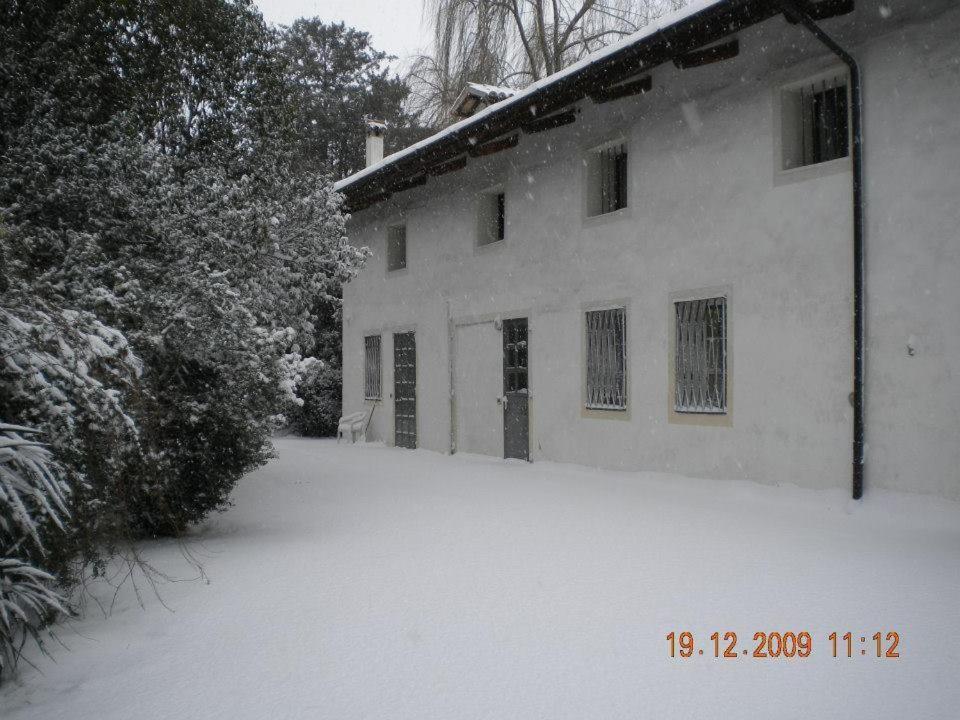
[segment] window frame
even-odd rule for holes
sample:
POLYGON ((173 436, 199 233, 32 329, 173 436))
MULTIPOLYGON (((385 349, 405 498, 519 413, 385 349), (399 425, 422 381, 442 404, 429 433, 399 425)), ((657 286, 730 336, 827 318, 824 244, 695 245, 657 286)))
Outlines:
POLYGON ((490 249, 502 246, 506 242, 508 224, 506 215, 507 207, 507 200, 504 185, 498 185, 481 190, 478 194, 476 212, 476 235, 474 247, 477 252, 484 252, 490 249), (503 198, 503 216, 500 215, 500 198, 503 198))
POLYGON ((734 321, 732 291, 730 286, 704 288, 670 293, 667 305, 666 330, 668 337, 669 353, 667 357, 668 381, 666 394, 668 422, 672 424, 718 427, 732 427, 734 414, 734 321), (723 412, 716 411, 678 410, 676 401, 677 395, 677 304, 683 302, 710 300, 723 297, 725 308, 725 372, 724 376, 725 388, 725 408, 723 412))
POLYGON ((389 224, 386 229, 385 248, 385 268, 388 275, 400 274, 408 270, 409 266, 408 262, 409 258, 408 229, 408 225, 406 221, 401 221, 389 224), (403 266, 391 267, 393 255, 392 251, 393 233, 401 230, 403 234, 403 266))
POLYGON ((630 139, 627 134, 621 134, 602 143, 585 149, 583 161, 584 171, 583 211, 586 224, 593 224, 613 218, 625 217, 631 210, 631 158, 633 154, 630 139), (623 185, 622 196, 623 205, 606 211, 602 210, 602 154, 619 146, 626 158, 622 174, 623 185))
MULTIPOLYGON (((617 306, 607 308, 589 309, 584 311, 584 320, 586 356, 585 380, 586 386, 586 396, 585 409, 605 411, 626 411, 629 403, 628 390, 628 370, 629 354, 627 334, 627 315, 625 307, 617 306), (609 371, 614 360, 606 360, 599 356, 607 351, 617 352, 617 325, 619 321, 621 340, 619 349, 619 363, 621 367, 619 379, 615 374, 613 380, 622 387, 617 388, 610 387, 597 392, 618 394, 622 397, 622 402, 604 402, 591 398, 591 388, 606 385, 602 377, 591 380, 591 367, 596 370, 601 366, 606 365, 609 371), (601 346, 596 350, 597 358, 593 360, 591 351, 592 329, 596 329, 596 334, 612 330, 614 343, 613 347, 604 347, 609 340, 605 337, 601 346), (591 316, 604 315, 608 314, 613 317, 613 324, 605 328, 591 328, 591 316)), ((602 317, 599 322, 605 322, 602 317)))
POLYGON ((363 387, 364 393, 364 400, 371 401, 382 401, 383 375, 383 342, 381 333, 368 334, 363 335, 364 345, 364 383, 363 387), (376 378, 376 396, 370 393, 371 389, 369 383, 372 376, 369 365, 370 359, 368 344, 370 340, 376 340, 377 357, 376 378))
POLYGON ((801 78, 779 84, 773 88, 772 97, 774 124, 772 135, 773 145, 774 185, 779 186, 849 171, 852 167, 853 138, 851 117, 852 111, 849 70, 843 65, 831 65, 825 69, 807 74, 801 78), (844 82, 847 92, 847 154, 838 158, 805 165, 799 164, 787 168, 789 145, 795 147, 798 124, 803 121, 790 117, 790 108, 797 108, 796 100, 789 100, 801 89, 829 79, 836 79, 844 82), (792 139, 788 140, 788 133, 792 135, 792 139))
POLYGON ((633 404, 631 400, 632 385, 630 365, 631 359, 631 338, 634 333, 630 330, 632 300, 626 297, 607 300, 589 301, 582 304, 579 309, 580 343, 581 364, 580 379, 581 388, 580 417, 588 419, 630 421, 633 404), (624 387, 623 391, 624 407, 620 408, 610 407, 592 407, 589 401, 588 385, 589 359, 587 314, 591 312, 604 311, 609 310, 622 310, 624 319, 623 331, 624 335, 624 387))
POLYGON ((506 193, 502 191, 495 194, 496 210, 496 222, 497 228, 495 241, 502 241, 506 239, 506 193))

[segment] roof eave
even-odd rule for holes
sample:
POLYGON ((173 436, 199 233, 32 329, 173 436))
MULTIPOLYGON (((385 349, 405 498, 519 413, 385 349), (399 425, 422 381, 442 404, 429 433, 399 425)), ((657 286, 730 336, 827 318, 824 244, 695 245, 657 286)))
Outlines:
POLYGON ((345 195, 350 206, 364 205, 364 199, 388 195, 395 185, 407 182, 438 164, 454 159, 478 144, 519 129, 533 117, 549 114, 581 100, 592 90, 621 81, 669 61, 677 55, 717 41, 779 14, 779 6, 767 0, 717 0, 678 18, 676 22, 660 27, 608 53, 598 53, 598 57, 556 74, 553 80, 547 78, 538 86, 492 105, 443 131, 386 159, 378 166, 364 170, 337 183, 335 188, 345 195))

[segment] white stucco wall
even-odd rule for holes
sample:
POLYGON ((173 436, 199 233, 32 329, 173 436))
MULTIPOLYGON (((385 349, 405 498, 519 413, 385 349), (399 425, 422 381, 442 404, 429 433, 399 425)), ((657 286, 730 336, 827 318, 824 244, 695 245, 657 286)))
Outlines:
MULTIPOLYGON (((681 73, 670 66, 654 70, 654 90, 648 95, 599 106, 584 101, 577 123, 552 132, 522 136, 519 148, 482 160, 359 214, 350 223, 351 240, 374 251, 369 264, 344 292, 344 412, 360 409, 363 402, 363 335, 383 333, 383 400, 373 415, 370 437, 392 442, 392 332, 417 331, 419 446, 447 453, 451 446, 449 318, 454 322, 527 315, 530 328, 531 458, 818 487, 849 487, 851 450, 852 260, 849 162, 787 175, 777 172, 779 87, 837 65, 806 33, 778 18, 741 34, 741 55, 733 61, 681 73), (669 422, 671 296, 706 287, 729 292, 730 425, 714 427, 669 422), (599 417, 582 412, 583 310, 593 304, 623 300, 628 310, 629 413, 599 417), (585 220, 584 150, 622 134, 630 146, 629 208, 611 216, 585 220), (476 248, 478 190, 501 184, 507 195, 507 239, 493 247, 476 248), (408 270, 387 274, 384 262, 386 226, 401 219, 407 223, 408 270)), ((852 48, 863 64, 865 85, 868 248, 867 485, 960 498, 960 208, 960 9, 911 22, 850 29, 852 48)))

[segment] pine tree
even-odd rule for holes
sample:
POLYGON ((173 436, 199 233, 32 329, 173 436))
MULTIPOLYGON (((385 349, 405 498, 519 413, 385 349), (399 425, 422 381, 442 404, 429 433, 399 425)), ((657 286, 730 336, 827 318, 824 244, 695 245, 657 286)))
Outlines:
POLYGON ((372 116, 387 123, 386 150, 388 154, 418 141, 429 133, 406 108, 409 91, 407 84, 388 66, 393 57, 374 48, 369 34, 346 26, 342 23, 326 23, 318 18, 301 18, 281 31, 280 51, 285 63, 285 73, 291 89, 291 101, 296 117, 294 134, 300 165, 309 170, 329 173, 335 178, 346 177, 364 167, 364 116, 372 116))

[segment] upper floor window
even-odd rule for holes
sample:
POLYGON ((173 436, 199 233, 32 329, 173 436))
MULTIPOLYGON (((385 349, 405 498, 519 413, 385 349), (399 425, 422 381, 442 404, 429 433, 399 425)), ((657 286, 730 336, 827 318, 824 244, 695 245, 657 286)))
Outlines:
POLYGON ((586 407, 590 409, 623 410, 627 407, 626 384, 626 338, 625 311, 623 307, 586 312, 586 407))
POLYGON ((846 157, 849 153, 849 105, 847 76, 841 74, 827 76, 785 89, 782 93, 782 106, 781 110, 783 166, 785 170, 817 164, 846 157))
POLYGON ((370 400, 379 400, 381 396, 381 336, 365 336, 364 341, 364 398, 370 400))
POLYGON ((496 210, 496 214, 495 231, 497 240, 503 240, 505 237, 505 232, 506 222, 505 213, 506 209, 505 204, 505 193, 501 192, 496 194, 495 200, 496 210))
POLYGON ((627 207, 628 171, 628 156, 626 142, 619 142, 591 152, 588 162, 588 216, 594 216, 609 213, 627 207))
POLYGON ((405 269, 407 265, 406 225, 396 225, 388 228, 387 239, 387 270, 390 271, 405 269))
POLYGON ((675 411, 683 413, 703 413, 724 414, 727 408, 727 351, 726 342, 727 330, 726 297, 712 298, 675 302, 675 411))
POLYGON ((505 239, 506 227, 506 202, 505 193, 501 190, 495 190, 481 194, 480 198, 478 223, 479 221, 477 244, 481 246, 491 244, 505 239))

